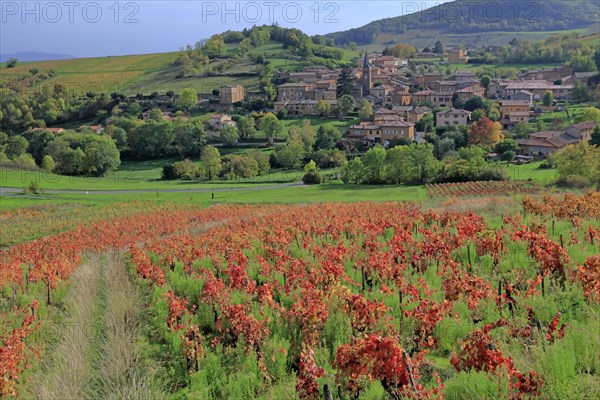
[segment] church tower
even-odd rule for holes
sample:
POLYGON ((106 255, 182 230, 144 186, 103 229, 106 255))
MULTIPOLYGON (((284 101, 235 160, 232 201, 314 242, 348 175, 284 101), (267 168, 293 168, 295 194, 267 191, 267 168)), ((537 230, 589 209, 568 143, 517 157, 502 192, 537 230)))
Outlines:
POLYGON ((363 95, 368 95, 372 86, 372 68, 368 58, 368 53, 369 52, 365 51, 364 61, 363 61, 361 81, 362 85, 363 95))

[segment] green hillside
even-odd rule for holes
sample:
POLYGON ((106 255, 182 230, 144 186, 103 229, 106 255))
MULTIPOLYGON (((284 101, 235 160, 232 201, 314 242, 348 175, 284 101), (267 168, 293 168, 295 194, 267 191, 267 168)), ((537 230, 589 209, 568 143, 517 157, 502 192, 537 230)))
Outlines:
POLYGON ((147 94, 154 92, 164 93, 170 91, 177 93, 186 88, 193 88, 199 93, 208 93, 224 84, 240 83, 249 91, 258 90, 259 78, 257 70, 261 65, 255 58, 260 55, 279 72, 301 69, 305 66, 322 63, 332 65, 343 62, 347 62, 358 56, 357 52, 322 45, 318 48, 338 52, 339 58, 331 59, 312 54, 303 56, 296 53, 292 47, 276 40, 267 40, 267 43, 251 48, 243 54, 238 54, 239 43, 228 43, 222 56, 211 58, 204 67, 208 72, 181 75, 181 67, 178 62, 181 52, 76 59, 20 63, 12 68, 0 67, 0 88, 8 88, 17 91, 25 89, 30 92, 47 86, 52 88, 56 83, 65 85, 66 89, 77 95, 82 95, 88 92, 103 93, 119 92, 128 96, 140 93, 147 94), (219 72, 218 65, 226 62, 226 68, 219 72))
POLYGON ((359 45, 386 44, 402 42, 421 47, 426 47, 442 37, 449 45, 475 46, 479 44, 494 45, 503 45, 515 37, 523 39, 538 39, 558 31, 569 31, 581 29, 586 33, 590 28, 597 32, 600 15, 600 6, 596 0, 535 0, 524 2, 516 2, 512 0, 505 0, 473 2, 468 0, 456 0, 417 13, 374 21, 362 27, 326 35, 340 45, 348 44, 353 42, 359 45))

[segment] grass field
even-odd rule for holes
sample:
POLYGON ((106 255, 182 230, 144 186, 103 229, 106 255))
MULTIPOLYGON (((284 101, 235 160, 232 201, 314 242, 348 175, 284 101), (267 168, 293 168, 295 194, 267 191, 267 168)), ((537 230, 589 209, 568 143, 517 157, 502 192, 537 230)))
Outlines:
MULTIPOLYGON (((100 194, 48 194, 30 198, 22 195, 12 196, 0 196, 0 212, 17 209, 45 206, 77 207, 82 206, 99 206, 117 202, 148 201, 163 203, 168 202, 197 204, 201 206, 226 203, 305 203, 331 201, 416 201, 425 200, 427 196, 425 188, 420 186, 384 186, 346 185, 339 183, 329 183, 315 186, 296 186, 273 189, 226 192, 216 192, 213 200, 210 193, 134 193, 100 194)), ((220 187, 239 187, 242 185, 231 185, 227 184, 220 187)), ((218 189, 217 185, 206 185, 218 189)))
MULTIPOLYGON (((88 92, 105 93, 119 92, 131 96, 138 93, 149 94, 155 91, 161 94, 171 90, 177 93, 188 87, 196 89, 198 93, 207 94, 224 84, 238 83, 244 86, 247 92, 258 90, 258 79, 255 73, 258 65, 246 58, 221 76, 176 78, 180 69, 173 64, 178 55, 177 51, 164 53, 62 60, 20 63, 10 69, 3 68, 0 74, 0 82, 11 82, 30 75, 29 70, 35 68, 44 74, 53 71, 55 75, 29 90, 39 90, 43 87, 57 83, 65 85, 70 93, 75 96, 83 95, 88 92), (244 73, 251 76, 233 76, 229 74, 244 73)), ((271 42, 266 45, 250 50, 254 54, 266 54, 270 62, 281 72, 301 68, 301 62, 280 57, 286 51, 281 43, 271 42)), ((359 55, 357 51, 344 50, 343 61, 349 62, 359 55)), ((227 52, 232 53, 237 45, 231 45, 227 52)))

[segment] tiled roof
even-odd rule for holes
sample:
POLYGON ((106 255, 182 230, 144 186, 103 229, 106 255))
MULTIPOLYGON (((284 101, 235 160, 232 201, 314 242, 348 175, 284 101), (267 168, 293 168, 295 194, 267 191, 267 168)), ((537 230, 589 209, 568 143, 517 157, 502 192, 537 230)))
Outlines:
POLYGON ((575 124, 571 127, 581 130, 595 129, 594 128, 599 124, 593 121, 587 121, 589 122, 584 122, 576 124, 575 124))
POLYGON ((471 112, 461 109, 447 109, 449 110, 444 110, 437 113, 437 115, 464 115, 468 116, 471 115, 471 112))

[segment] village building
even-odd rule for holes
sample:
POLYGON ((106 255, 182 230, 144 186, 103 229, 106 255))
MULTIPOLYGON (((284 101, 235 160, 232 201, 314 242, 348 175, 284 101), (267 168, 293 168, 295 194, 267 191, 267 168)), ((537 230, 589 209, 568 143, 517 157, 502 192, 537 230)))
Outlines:
POLYGON ((210 117, 208 124, 216 130, 220 130, 219 131, 223 129, 227 126, 235 126, 236 124, 232 119, 230 115, 224 114, 215 114, 210 117))
POLYGON ((465 101, 472 98, 477 97, 483 97, 485 92, 484 88, 478 85, 474 85, 476 86, 471 86, 461 89, 455 91, 459 100, 465 101))
POLYGON ((500 121, 504 128, 509 128, 519 123, 524 122, 528 122, 530 115, 530 102, 526 100, 504 100, 501 104, 501 119, 500 121))
POLYGON ((532 80, 555 81, 560 80, 565 77, 573 75, 573 69, 569 67, 555 67, 557 68, 552 68, 529 71, 521 74, 518 78, 520 80, 532 80))
POLYGON ((387 147, 392 140, 402 137, 414 140, 414 124, 400 120, 402 119, 397 117, 393 120, 365 121, 350 127, 348 134, 348 138, 355 139, 359 139, 371 144, 381 144, 387 147))
POLYGON ((536 158, 544 158, 553 153, 571 144, 581 143, 582 139, 578 134, 567 130, 568 131, 543 131, 530 134, 528 138, 515 140, 519 147, 518 154, 529 156, 536 158))
POLYGON ((573 137, 577 138, 581 141, 586 141, 586 142, 590 140, 592 134, 598 125, 598 123, 593 121, 584 122, 575 124, 568 128, 566 133, 573 137))
POLYGON ((100 125, 83 125, 79 127, 79 130, 89 130, 97 134, 101 134, 104 130, 104 127, 100 125))
POLYGON ((65 129, 63 128, 57 127, 59 128, 52 128, 45 127, 41 128, 34 128, 30 129, 30 131, 37 132, 45 131, 46 132, 55 133, 53 134, 61 133, 65 131, 65 129))
POLYGON ((428 107, 424 106, 417 106, 407 111, 407 120, 412 123, 415 124, 419 121, 427 114, 432 112, 432 109, 428 107))
POLYGON ((533 93, 523 90, 510 94, 508 97, 509 100, 525 101, 529 102, 530 106, 532 105, 533 101, 533 93))
POLYGON ((243 101, 245 96, 245 91, 243 86, 238 84, 233 85, 226 85, 220 88, 219 97, 219 103, 222 105, 229 105, 243 101))
POLYGON ((447 51, 448 64, 467 64, 469 59, 469 58, 466 54, 465 50, 462 48, 458 49, 450 50, 447 51))
POLYGON ((430 101, 434 106, 443 107, 451 107, 453 104, 453 98, 454 92, 450 91, 435 91, 430 96, 430 101))
POLYGON ((441 111, 436 114, 436 126, 440 127, 445 126, 466 126, 469 124, 471 117, 471 112, 466 110, 458 109, 449 109, 441 111))

